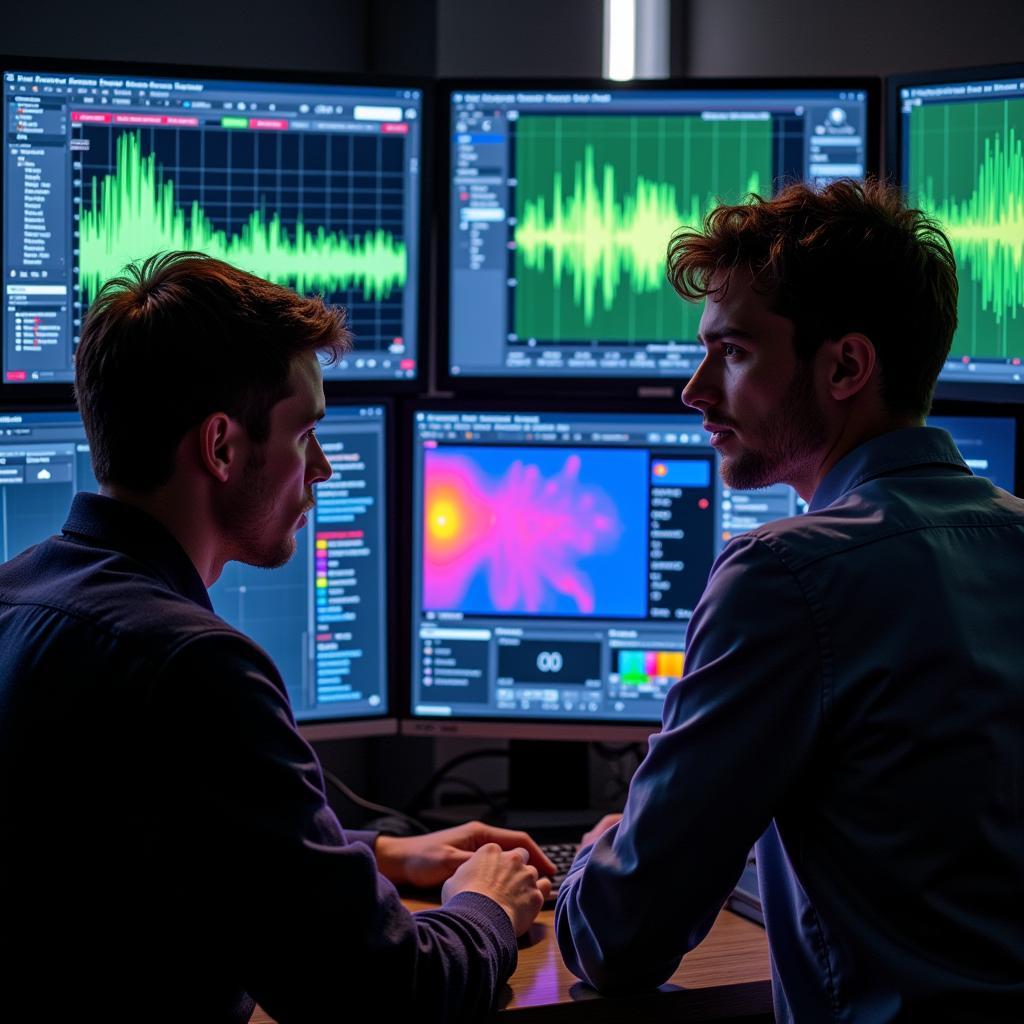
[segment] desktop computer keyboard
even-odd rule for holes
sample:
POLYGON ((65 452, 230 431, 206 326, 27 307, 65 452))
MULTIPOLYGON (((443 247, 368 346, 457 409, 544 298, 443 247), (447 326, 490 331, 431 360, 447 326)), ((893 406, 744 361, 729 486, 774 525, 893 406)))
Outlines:
MULTIPOLYGON (((725 904, 728 909, 764 927, 764 922, 759 893, 755 862, 751 854, 741 879, 725 904)), ((579 843, 540 843, 540 847, 545 854, 556 866, 556 873, 551 879, 551 893, 547 902, 554 903, 558 891, 579 850, 579 843)))
POLYGON ((549 900, 553 902, 564 879, 575 858, 579 848, 579 843, 540 843, 541 848, 545 855, 556 865, 556 874, 551 878, 552 888, 549 900))

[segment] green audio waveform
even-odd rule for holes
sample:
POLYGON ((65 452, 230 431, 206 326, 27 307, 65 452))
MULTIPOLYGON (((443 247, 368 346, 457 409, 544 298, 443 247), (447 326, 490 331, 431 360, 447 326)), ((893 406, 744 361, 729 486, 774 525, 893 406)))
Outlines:
POLYGON ((680 300, 665 280, 665 253, 670 236, 682 225, 697 226, 716 200, 736 201, 770 186, 772 174, 771 121, 704 121, 697 117, 607 116, 567 117, 524 116, 517 121, 516 135, 515 334, 547 341, 607 340, 612 341, 693 340, 696 336, 701 308, 680 300))
POLYGON ((951 354, 985 358, 1024 356, 1024 273, 1024 99, 945 104, 925 104, 911 111, 909 130, 909 191, 915 203, 940 221, 952 244, 957 261, 960 290, 958 327, 951 354))
POLYGON ((163 250, 199 250, 259 276, 303 291, 320 290, 328 292, 361 286, 366 301, 384 299, 407 280, 406 244, 380 228, 351 238, 320 226, 311 231, 300 219, 290 235, 275 212, 268 219, 262 210, 253 209, 238 234, 216 229, 197 201, 187 211, 178 205, 174 181, 165 180, 153 154, 144 155, 139 132, 125 132, 117 137, 115 172, 91 180, 88 208, 82 211, 80 229, 80 288, 87 303, 93 299, 103 283, 120 272, 124 265, 163 250))

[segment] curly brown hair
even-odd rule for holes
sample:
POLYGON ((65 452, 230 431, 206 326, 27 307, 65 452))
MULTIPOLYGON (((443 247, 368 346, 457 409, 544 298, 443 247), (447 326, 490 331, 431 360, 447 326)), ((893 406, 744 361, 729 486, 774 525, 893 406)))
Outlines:
POLYGON ((158 487, 172 476, 177 448, 185 433, 211 413, 222 410, 240 421, 256 444, 269 437, 271 408, 288 395, 291 361, 300 354, 318 352, 330 363, 351 347, 344 311, 264 280, 221 261, 195 252, 166 252, 125 268, 122 275, 107 282, 89 308, 76 355, 75 394, 86 430, 97 480, 145 491, 158 487))
POLYGON ((957 322, 958 287, 953 249, 939 225, 919 210, 909 207, 898 188, 873 178, 863 183, 840 179, 818 191, 804 184, 790 184, 769 200, 752 194, 746 204, 718 206, 706 215, 702 229, 681 228, 668 245, 668 277, 678 294, 691 301, 728 288, 729 274, 737 267, 750 272, 756 289, 771 297, 773 311, 794 321, 797 356, 808 360, 824 341, 853 332, 864 333, 873 343, 881 370, 882 398, 890 412, 924 416, 930 409, 935 382, 949 352, 957 322))

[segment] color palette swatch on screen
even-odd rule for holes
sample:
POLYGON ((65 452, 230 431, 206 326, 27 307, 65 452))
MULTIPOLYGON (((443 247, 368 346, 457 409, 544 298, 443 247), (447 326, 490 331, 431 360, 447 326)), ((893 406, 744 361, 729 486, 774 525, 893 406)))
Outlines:
POLYGON ((677 679, 682 677, 684 666, 684 651, 621 650, 618 654, 618 672, 622 685, 645 685, 656 679, 677 679))

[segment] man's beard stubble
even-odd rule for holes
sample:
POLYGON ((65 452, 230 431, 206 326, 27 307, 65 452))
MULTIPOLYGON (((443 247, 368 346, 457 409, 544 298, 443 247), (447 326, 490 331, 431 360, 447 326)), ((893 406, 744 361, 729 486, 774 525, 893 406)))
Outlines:
POLYGON ((239 490, 224 512, 224 526, 233 536, 237 553, 235 560, 255 567, 273 569, 286 564, 295 553, 296 545, 294 534, 290 531, 276 540, 266 534, 267 524, 275 520, 277 511, 263 474, 265 460, 261 450, 251 452, 244 468, 239 490))
POLYGON ((725 485, 734 489, 758 489, 789 481, 791 471, 820 449, 827 436, 825 420, 815 400, 812 361, 799 361, 788 389, 777 411, 753 425, 762 438, 761 450, 742 449, 735 457, 722 457, 720 474, 725 485))

